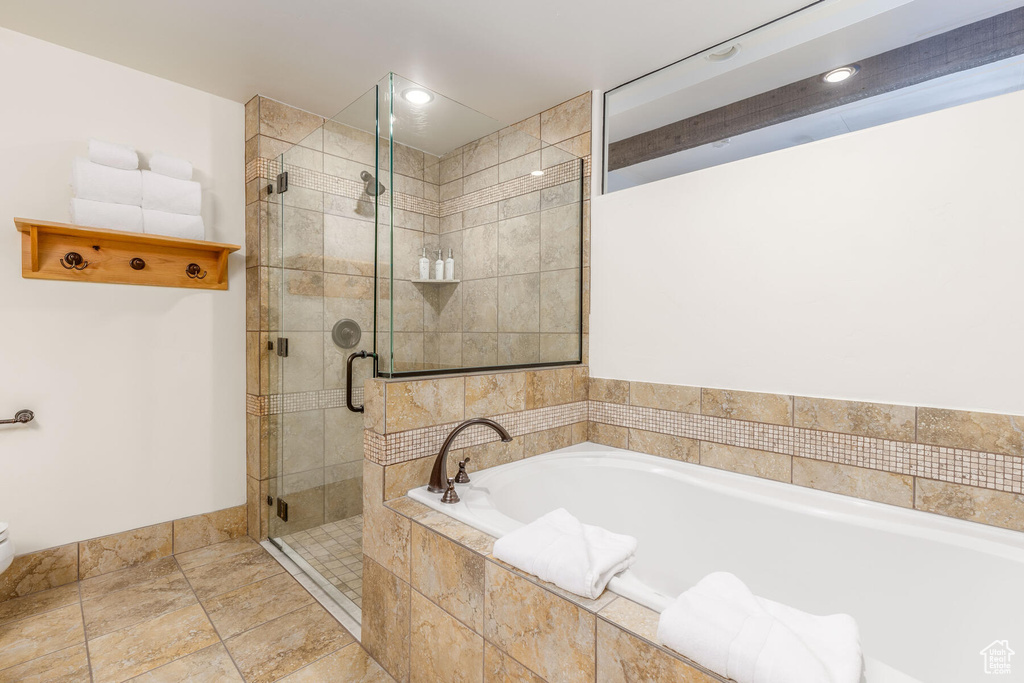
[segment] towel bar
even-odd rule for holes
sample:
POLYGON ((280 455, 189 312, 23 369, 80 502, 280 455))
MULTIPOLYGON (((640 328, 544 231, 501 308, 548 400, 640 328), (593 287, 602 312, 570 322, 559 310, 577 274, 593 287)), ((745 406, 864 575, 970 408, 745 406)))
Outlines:
POLYGON ((17 411, 13 419, 0 420, 0 424, 28 423, 34 419, 34 413, 30 410, 25 409, 17 411))

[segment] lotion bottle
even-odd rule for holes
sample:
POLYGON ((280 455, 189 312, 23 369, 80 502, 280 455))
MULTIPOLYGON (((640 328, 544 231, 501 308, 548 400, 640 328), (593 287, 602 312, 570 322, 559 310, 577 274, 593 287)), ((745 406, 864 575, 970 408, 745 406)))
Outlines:
POLYGON ((446 259, 444 267, 444 280, 454 280, 454 264, 453 253, 452 248, 449 248, 448 258, 446 259))
POLYGON ((426 254, 426 249, 424 246, 422 250, 422 255, 419 261, 419 279, 424 280, 428 280, 430 277, 430 262, 426 254))
POLYGON ((442 250, 439 248, 437 251, 437 259, 434 265, 434 273, 435 271, 434 280, 444 280, 444 262, 442 258, 442 250))

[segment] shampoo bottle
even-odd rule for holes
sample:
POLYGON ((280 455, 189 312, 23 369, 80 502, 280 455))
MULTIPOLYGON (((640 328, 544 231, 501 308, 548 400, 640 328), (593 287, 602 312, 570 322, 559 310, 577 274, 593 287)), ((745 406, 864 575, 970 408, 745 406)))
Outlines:
POLYGON ((446 259, 444 267, 444 280, 454 280, 454 264, 453 253, 452 248, 449 248, 448 258, 446 259))
POLYGON ((437 253, 437 260, 435 261, 434 268, 435 273, 434 278, 436 280, 442 280, 444 277, 444 262, 442 258, 442 250, 438 248, 437 253))
POLYGON ((426 280, 430 278, 430 262, 426 254, 426 249, 424 246, 422 250, 422 255, 419 261, 419 279, 426 280))

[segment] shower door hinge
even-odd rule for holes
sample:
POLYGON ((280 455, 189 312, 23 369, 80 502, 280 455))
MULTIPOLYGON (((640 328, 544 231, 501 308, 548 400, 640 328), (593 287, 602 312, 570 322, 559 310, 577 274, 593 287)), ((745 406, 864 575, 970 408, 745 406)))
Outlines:
POLYGON ((281 357, 288 357, 288 338, 277 338, 277 355, 281 357))
POLYGON ((288 190, 288 172, 287 171, 280 173, 277 177, 277 186, 276 193, 281 194, 288 190))
POLYGON ((288 520, 288 504, 283 499, 279 498, 277 500, 277 515, 282 521, 287 522, 288 520))
POLYGON ((273 497, 269 495, 268 495, 266 499, 266 502, 267 506, 273 506, 273 497))

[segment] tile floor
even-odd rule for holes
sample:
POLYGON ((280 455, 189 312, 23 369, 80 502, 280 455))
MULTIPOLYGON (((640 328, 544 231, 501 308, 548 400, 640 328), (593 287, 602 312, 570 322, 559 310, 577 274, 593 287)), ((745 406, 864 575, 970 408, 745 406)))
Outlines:
POLYGON ((307 530, 294 533, 280 538, 305 560, 331 584, 361 608, 362 604, 362 531, 363 521, 362 514, 345 519, 329 523, 307 530))
POLYGON ((149 683, 192 682, 300 683, 333 682, 385 683, 392 680, 325 608, 258 543, 241 538, 0 603, 0 683, 17 682, 116 683, 129 680, 149 683))

